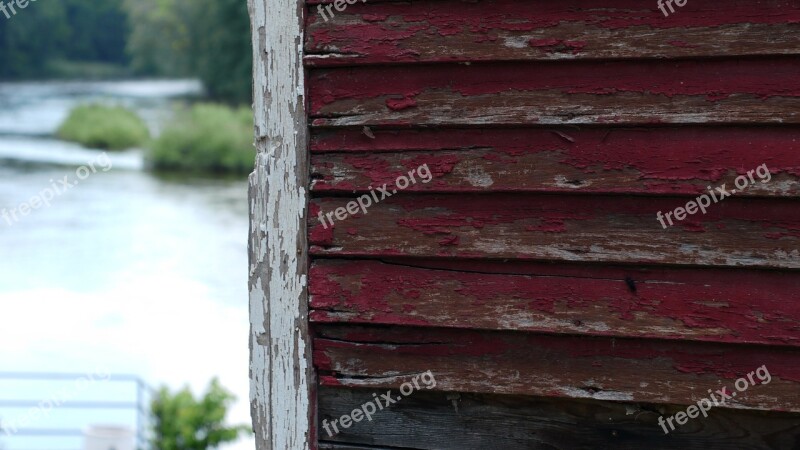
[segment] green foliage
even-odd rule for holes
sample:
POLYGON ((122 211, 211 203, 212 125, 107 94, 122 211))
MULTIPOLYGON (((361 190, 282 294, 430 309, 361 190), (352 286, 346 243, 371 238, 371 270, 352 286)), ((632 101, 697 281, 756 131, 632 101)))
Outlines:
POLYGON ((118 150, 145 145, 149 137, 149 131, 144 121, 133 112, 122 107, 97 104, 76 106, 57 130, 57 136, 62 139, 75 142, 87 147, 114 150, 118 150))
POLYGON ((53 59, 46 64, 45 68, 45 72, 51 76, 60 79, 79 79, 102 80, 130 78, 131 74, 127 67, 111 63, 95 62, 83 62, 60 59, 53 59))
POLYGON ((17 14, 8 19, 0 13, 0 72, 0 78, 8 79, 39 76, 43 75, 47 59, 62 52, 62 42, 69 38, 70 29, 66 21, 66 10, 62 2, 51 2, 47 5, 30 3, 26 9, 17 11, 17 14))
POLYGON ((234 173, 244 174, 252 171, 255 155, 253 144, 253 122, 251 109, 243 107, 236 109, 221 105, 207 104, 198 104, 178 115, 152 144, 149 155, 150 162, 155 169, 176 170, 195 172, 234 173))
POLYGON ((51 61, 56 59, 87 62, 94 62, 118 65, 127 65, 128 57, 125 51, 125 43, 128 32, 127 18, 122 7, 122 0, 61 0, 54 2, 30 2, 25 9, 16 8, 17 14, 7 18, 0 13, 0 78, 10 79, 27 78, 39 78, 55 75, 49 71, 51 61))
POLYGON ((102 62, 122 65, 127 64, 129 59, 125 51, 128 32, 128 23, 127 16, 123 9, 123 0, 59 0, 65 4, 68 25, 70 29, 69 44, 63 47, 64 58, 75 61, 87 61, 102 62))
POLYGON ((191 3, 173 0, 124 0, 124 7, 130 18, 131 30, 127 45, 133 70, 140 74, 178 77, 191 76, 190 54, 195 52, 193 45, 192 24, 195 19, 191 3))
POLYGON ((177 77, 195 77, 201 79, 211 97, 231 103, 248 104, 251 98, 251 76, 252 58, 249 17, 246 0, 60 0, 45 2, 32 2, 8 19, 0 12, 0 79, 39 78, 64 75, 84 77, 98 74, 97 65, 66 65, 62 62, 97 63, 121 67, 130 66, 138 75, 177 77), (88 74, 79 70, 88 69, 88 74))
POLYGON ((215 378, 202 398, 196 399, 189 389, 185 388, 173 394, 165 387, 161 387, 152 403, 151 408, 155 423, 152 444, 153 448, 161 450, 206 450, 216 448, 221 444, 237 440, 240 435, 251 430, 250 426, 225 426, 225 418, 228 410, 235 397, 221 386, 215 378))
POLYGON ((132 59, 133 68, 140 73, 167 76, 196 76, 202 80, 211 97, 233 103, 249 103, 251 98, 251 79, 252 57, 249 18, 246 1, 240 0, 125 0, 125 7, 130 16, 132 28, 128 46, 132 59))
POLYGON ((199 8, 198 21, 192 24, 197 28, 197 50, 192 62, 192 70, 203 81, 211 96, 227 101, 251 104, 252 94, 252 45, 250 33, 250 20, 246 1, 236 0, 208 0, 204 1, 190 0, 195 8, 199 8))

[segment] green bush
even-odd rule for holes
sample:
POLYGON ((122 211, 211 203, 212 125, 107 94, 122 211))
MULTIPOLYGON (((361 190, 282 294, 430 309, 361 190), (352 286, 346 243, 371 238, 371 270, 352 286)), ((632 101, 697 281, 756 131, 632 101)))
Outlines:
POLYGON ((252 171, 255 154, 253 143, 253 122, 251 110, 247 108, 232 109, 226 106, 209 104, 198 104, 178 115, 151 145, 149 159, 152 166, 157 169, 196 172, 231 173, 247 173, 252 171))
POLYGON ((218 448, 220 444, 236 441, 240 435, 253 431, 251 427, 246 425, 229 426, 224 423, 229 408, 235 400, 234 396, 220 385, 217 379, 213 379, 204 396, 196 398, 187 387, 175 393, 163 386, 157 393, 151 404, 151 411, 154 419, 152 443, 153 448, 161 450, 206 450, 218 448))
POLYGON ((149 137, 149 131, 144 121, 133 112, 122 107, 96 104, 76 106, 57 130, 57 136, 62 139, 75 142, 87 147, 114 150, 118 150, 145 145, 149 137))

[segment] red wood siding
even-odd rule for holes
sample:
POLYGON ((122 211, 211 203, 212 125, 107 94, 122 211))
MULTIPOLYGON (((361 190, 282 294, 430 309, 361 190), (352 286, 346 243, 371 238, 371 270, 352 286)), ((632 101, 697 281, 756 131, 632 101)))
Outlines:
POLYGON ((800 42, 797 27, 800 16, 797 0, 728 0, 723 3, 690 2, 666 19, 656 8, 656 3, 637 0, 616 0, 602 4, 589 0, 567 0, 558 2, 499 0, 468 2, 453 0, 395 3, 382 0, 369 0, 367 4, 357 3, 327 22, 317 16, 315 6, 321 2, 312 0, 307 28, 306 63, 313 67, 360 64, 388 64, 420 62, 525 61, 565 59, 676 58, 796 54, 800 42))
POLYGON ((363 192, 366 186, 393 185, 396 176, 427 163, 434 177, 434 182, 413 184, 406 188, 406 192, 464 193, 471 192, 577 192, 639 194, 704 194, 708 185, 733 185, 735 177, 766 162, 772 174, 772 182, 754 185, 736 196, 800 196, 800 127, 762 126, 701 126, 614 128, 579 127, 422 129, 403 130, 371 128, 374 139, 369 138, 358 128, 312 130, 312 172, 316 179, 313 188, 316 193, 337 194, 363 192))
POLYGON ((315 261, 311 269, 311 321, 323 323, 354 323, 496 330, 512 330, 619 337, 635 337, 734 343, 768 344, 795 347, 800 346, 800 302, 796 301, 800 286, 800 277, 790 273, 776 271, 654 268, 563 266, 519 262, 515 263, 437 260, 417 261, 410 265, 404 260, 322 260, 315 261), (624 280, 630 276, 637 290, 633 293, 624 280))
POLYGON ((589 1, 437 0, 398 2, 371 0, 350 5, 327 22, 317 14, 318 1, 308 2, 305 40, 312 182, 308 219, 310 320, 315 337, 313 359, 320 383, 319 418, 335 418, 359 406, 366 389, 396 389, 413 374, 430 370, 438 382, 434 390, 387 413, 394 420, 361 425, 332 437, 319 433, 325 448, 481 448, 494 431, 507 448, 676 448, 795 448, 799 443, 800 403, 800 57, 800 0, 734 0, 712 3, 692 0, 665 18, 653 1, 614 0, 601 4, 589 1), (750 388, 717 413, 664 436, 654 419, 666 411, 691 404, 763 365, 769 368, 773 381, 750 388), (766 164, 771 180, 756 183, 664 230, 656 218, 723 184, 733 190, 736 178, 766 164), (325 227, 318 219, 385 185, 389 198, 325 227), (463 398, 497 422, 470 425, 451 408, 463 398), (397 187, 395 179, 425 164, 432 181, 397 187), (481 437, 427 440, 440 429, 465 430, 479 427, 481 437), (588 411, 608 411, 608 422, 589 417, 588 411), (523 429, 516 441, 498 430, 523 429), (625 419, 628 410, 646 415, 641 421, 625 419), (547 421, 561 413, 559 426, 547 421))

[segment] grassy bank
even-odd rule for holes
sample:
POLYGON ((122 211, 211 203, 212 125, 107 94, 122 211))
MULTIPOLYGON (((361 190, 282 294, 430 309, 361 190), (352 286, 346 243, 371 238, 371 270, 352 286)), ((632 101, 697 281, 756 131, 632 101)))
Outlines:
POLYGON ((131 77, 133 74, 131 70, 123 65, 98 62, 74 61, 62 59, 56 59, 50 61, 46 64, 42 78, 51 79, 80 80, 102 80, 123 79, 131 77))
POLYGON ((152 143, 148 157, 151 166, 158 170, 194 172, 227 173, 245 174, 252 170, 255 153, 253 145, 253 122, 251 110, 245 107, 234 109, 221 105, 207 104, 198 104, 182 112, 166 127, 158 138, 152 143))
POLYGON ((111 150, 120 150, 133 147, 143 146, 149 139, 149 133, 144 121, 133 112, 121 107, 96 104, 80 105, 73 109, 57 131, 57 136, 64 140, 75 142, 87 147, 111 150))

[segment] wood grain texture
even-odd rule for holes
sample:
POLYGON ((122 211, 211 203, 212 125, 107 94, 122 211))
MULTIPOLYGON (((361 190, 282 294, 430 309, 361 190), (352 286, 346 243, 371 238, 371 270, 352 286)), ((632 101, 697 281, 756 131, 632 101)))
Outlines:
POLYGON ((390 448, 386 447, 380 447, 369 445, 370 446, 347 444, 343 444, 328 442, 320 442, 317 447, 320 450, 396 450, 400 447, 394 447, 390 448))
POLYGON ((733 184, 736 177, 765 164, 769 172, 765 183, 757 183, 739 194, 745 196, 800 197, 800 127, 700 127, 652 128, 565 128, 370 130, 371 138, 362 130, 316 130, 311 139, 312 159, 312 190, 318 194, 362 192, 385 183, 394 190, 397 177, 426 164, 434 178, 428 183, 418 182, 407 187, 407 192, 564 192, 666 194, 703 194, 709 185, 733 184))
POLYGON ((365 216, 359 212, 331 225, 320 222, 320 215, 343 210, 351 200, 346 198, 325 198, 312 200, 309 223, 312 254, 319 255, 382 257, 393 256, 453 258, 479 258, 644 264, 687 265, 800 269, 800 209, 794 200, 765 199, 755 202, 729 197, 709 207, 705 216, 699 211, 665 230, 657 219, 657 212, 666 212, 686 205, 686 198, 665 198, 607 197, 576 195, 540 196, 507 194, 462 196, 430 195, 404 196, 400 193, 372 206, 365 216))
POLYGON ((435 378, 437 391, 502 394, 689 405, 724 388, 728 397, 723 404, 721 394, 715 394, 722 408, 800 411, 800 352, 793 348, 746 346, 692 342, 670 342, 655 340, 536 335, 528 333, 398 327, 323 325, 316 327, 317 335, 314 344, 314 361, 322 385, 331 386, 395 389, 415 376, 430 371, 435 378), (734 389, 736 381, 763 366, 769 374, 765 385, 756 378, 749 388, 734 389))
POLYGON ((256 157, 254 170, 249 179, 249 198, 250 224, 248 250, 249 256, 250 368, 250 405, 256 450, 310 450, 316 443, 313 393, 316 383, 311 362, 307 293, 308 247, 306 223, 309 175, 309 160, 304 71, 298 45, 303 39, 302 25, 303 3, 295 0, 250 0, 254 78, 254 113, 256 157))
POLYGON ((797 54, 800 50, 800 3, 795 0, 726 1, 724 9, 717 4, 690 2, 666 19, 656 4, 630 0, 614 0, 601 5, 587 0, 570 0, 555 3, 543 0, 529 1, 522 5, 512 0, 484 0, 469 2, 454 0, 388 3, 372 0, 364 4, 358 2, 330 18, 328 13, 321 14, 319 5, 333 2, 311 1, 307 17, 306 64, 315 67, 338 65, 463 61, 502 61, 525 60, 642 58, 673 58, 797 54))
MULTIPOLYGON (((588 400, 557 400, 530 397, 442 393, 422 390, 415 392, 401 401, 374 415, 371 421, 363 420, 333 436, 322 435, 329 442, 321 443, 320 449, 341 450, 390 447, 441 450, 488 449, 531 450, 585 450, 608 449, 626 450, 657 449, 725 450, 752 449, 786 450, 800 447, 800 415, 751 411, 712 409, 706 418, 693 419, 665 435, 657 420, 659 416, 669 417, 684 409, 677 406, 604 402, 588 400)), ((323 387, 320 392, 320 420, 331 422, 372 400, 373 390, 323 387)))
POLYGON ((554 62, 528 63, 459 64, 341 68, 311 71, 309 83, 310 114, 313 126, 362 126, 371 125, 394 126, 453 126, 587 124, 638 124, 669 123, 694 124, 800 123, 800 58, 776 57, 768 59, 679 61, 554 62))
POLYGON ((800 346, 800 304, 797 300, 800 278, 796 273, 755 271, 676 270, 632 267, 555 266, 525 263, 427 261, 423 266, 414 266, 412 261, 330 260, 321 259, 314 262, 310 270, 309 281, 312 323, 354 323, 495 330, 512 330, 553 333, 800 346))
POLYGON ((338 417, 425 371, 436 374, 437 388, 414 393, 378 416, 330 437, 319 431, 320 449, 596 448, 787 449, 800 446, 800 303, 800 186, 800 0, 731 0, 723 5, 692 1, 665 19, 654 1, 614 0, 602 5, 584 0, 514 2, 510 0, 358 1, 326 22, 317 12, 330 0, 310 0, 305 6, 308 123, 310 133, 312 198, 306 218, 310 248, 309 313, 314 340, 313 364, 319 376, 319 421, 338 417), (656 421, 723 389, 733 394, 736 379, 768 367, 771 380, 739 392, 705 419, 696 419, 666 437, 656 421), (656 218, 724 183, 730 191, 736 177, 765 164, 772 179, 754 184, 665 230, 656 218), (345 209, 357 196, 371 196, 379 186, 392 195, 325 228, 319 218, 345 209), (429 166, 433 181, 401 187, 394 180, 423 165, 429 166))

